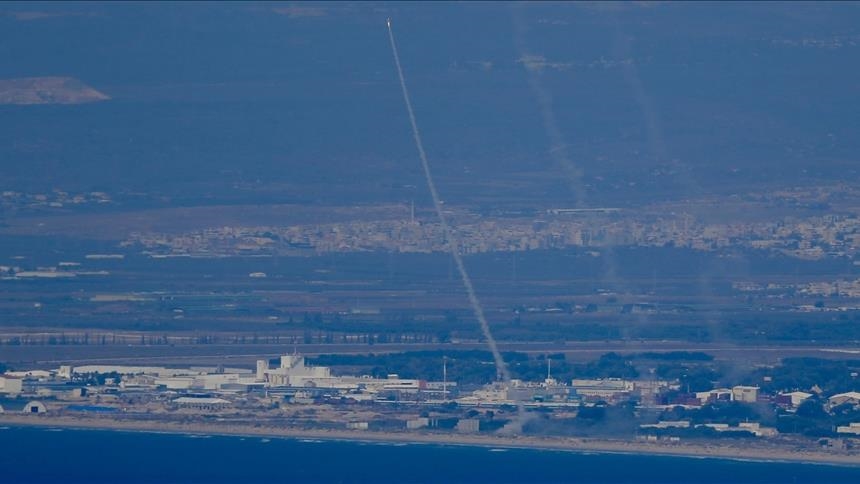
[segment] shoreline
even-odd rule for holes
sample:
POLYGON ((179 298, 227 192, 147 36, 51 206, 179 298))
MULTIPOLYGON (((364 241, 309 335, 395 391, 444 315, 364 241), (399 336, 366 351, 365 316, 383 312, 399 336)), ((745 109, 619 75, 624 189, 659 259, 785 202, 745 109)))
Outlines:
POLYGON ((764 462, 797 463, 860 467, 860 451, 851 452, 839 451, 826 452, 809 450, 756 446, 745 447, 693 442, 671 443, 564 437, 445 434, 414 432, 395 432, 299 429, 224 423, 182 423, 170 421, 121 420, 107 418, 54 416, 31 416, 0 414, 0 425, 22 427, 60 428, 67 429, 129 431, 193 435, 230 436, 380 443, 394 443, 463 446, 492 448, 544 450, 584 453, 647 455, 671 457, 701 458, 764 462))

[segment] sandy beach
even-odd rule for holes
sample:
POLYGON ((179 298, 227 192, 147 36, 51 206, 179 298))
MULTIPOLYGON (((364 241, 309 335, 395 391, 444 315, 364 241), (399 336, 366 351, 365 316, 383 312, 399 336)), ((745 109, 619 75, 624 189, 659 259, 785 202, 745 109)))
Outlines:
POLYGON ((0 414, 0 425, 50 427, 211 435, 254 436, 272 438, 311 439, 475 446, 498 448, 523 448, 578 452, 618 453, 770 461, 783 461, 841 465, 860 466, 860 450, 851 451, 830 449, 814 450, 796 447, 792 448, 771 443, 736 441, 731 443, 722 442, 653 442, 563 437, 446 434, 427 432, 385 432, 375 431, 299 429, 223 422, 189 423, 166 420, 157 421, 98 417, 40 416, 0 414))

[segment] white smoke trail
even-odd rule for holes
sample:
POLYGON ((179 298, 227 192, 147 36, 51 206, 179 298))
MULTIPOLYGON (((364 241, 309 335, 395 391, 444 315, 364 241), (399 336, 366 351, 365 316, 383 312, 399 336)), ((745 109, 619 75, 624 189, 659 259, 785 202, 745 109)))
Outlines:
POLYGON ((440 221, 451 254, 466 290, 473 311, 480 324, 481 330, 490 348, 498 373, 506 383, 510 383, 511 377, 493 336, 459 251, 460 245, 456 235, 449 225, 444 215, 441 202, 430 169, 410 99, 402 69, 394 36, 389 18, 387 22, 389 37, 403 95, 411 125, 414 140, 422 165, 424 174, 432 199, 436 213, 440 221))
POLYGON ((585 199, 585 187, 583 181, 583 170, 572 161, 569 155, 566 141, 559 127, 553 107, 553 100, 552 95, 543 85, 540 78, 543 70, 546 66, 545 59, 541 56, 530 54, 525 48, 523 38, 524 25, 516 10, 518 5, 513 6, 515 35, 514 40, 520 57, 518 61, 526 68, 528 84, 537 99, 543 125, 551 144, 549 153, 554 162, 563 170, 570 184, 574 197, 574 206, 578 208, 582 207, 585 199))
MULTIPOLYGON (((670 160, 670 156, 663 132, 659 111, 655 105, 653 98, 649 95, 639 73, 636 62, 630 62, 622 63, 622 73, 626 83, 631 90, 635 101, 642 114, 646 129, 647 140, 654 160, 659 164, 671 163, 672 168, 676 171, 677 178, 684 196, 694 198, 703 192, 702 187, 690 173, 689 167, 677 159, 670 160)), ((622 24, 620 19, 613 15, 615 44, 613 50, 619 59, 633 58, 631 51, 630 38, 622 29, 622 24)), ((705 300, 710 299, 717 296, 711 282, 718 278, 710 270, 704 270, 697 279, 698 291, 705 300)), ((716 337, 722 337, 722 329, 718 322, 720 318, 719 311, 707 308, 701 318, 708 324, 711 334, 716 337)))
MULTIPOLYGON (((564 134, 560 129, 553 103, 553 96, 543 83, 543 73, 546 67, 552 67, 544 58, 529 51, 525 40, 527 28, 522 13, 525 4, 517 3, 511 5, 511 10, 514 32, 514 43, 521 63, 526 71, 528 84, 537 102, 544 128, 551 145, 550 154, 552 159, 561 170, 568 180, 574 197, 573 201, 576 207, 585 207, 587 197, 583 179, 585 171, 571 159, 564 134)), ((619 275, 619 266, 615 253, 614 242, 610 242, 602 247, 605 268, 602 274, 602 280, 619 291, 631 295, 636 293, 619 275)), ((644 314, 637 313, 637 320, 644 322, 644 314)), ((627 328, 622 327, 622 335, 626 338, 627 328)))
MULTIPOLYGON (((630 41, 623 31, 618 18, 612 16, 614 24, 614 34, 615 40, 613 50, 617 58, 630 61, 621 63, 621 71, 626 83, 631 90, 634 100, 642 115, 646 130, 646 136, 651 154, 657 164, 665 164, 669 159, 661 125, 660 116, 652 98, 648 93, 642 81, 638 71, 637 64, 631 52, 630 41)), ((686 172, 682 170, 679 176, 686 176, 686 172)))

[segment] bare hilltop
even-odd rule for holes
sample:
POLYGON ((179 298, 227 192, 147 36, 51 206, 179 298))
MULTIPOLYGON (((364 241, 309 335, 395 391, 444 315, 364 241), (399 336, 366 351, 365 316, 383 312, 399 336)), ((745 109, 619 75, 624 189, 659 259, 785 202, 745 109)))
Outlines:
POLYGON ((0 105, 73 104, 81 104, 101 101, 111 99, 107 95, 87 85, 76 79, 68 77, 32 77, 0 80, 0 105))

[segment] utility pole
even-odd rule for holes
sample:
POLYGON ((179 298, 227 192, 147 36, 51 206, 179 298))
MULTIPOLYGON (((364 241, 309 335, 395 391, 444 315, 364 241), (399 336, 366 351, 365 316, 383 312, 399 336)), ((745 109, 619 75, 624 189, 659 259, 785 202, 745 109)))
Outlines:
POLYGON ((447 400, 447 356, 443 356, 443 398, 446 402, 447 400))

